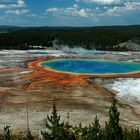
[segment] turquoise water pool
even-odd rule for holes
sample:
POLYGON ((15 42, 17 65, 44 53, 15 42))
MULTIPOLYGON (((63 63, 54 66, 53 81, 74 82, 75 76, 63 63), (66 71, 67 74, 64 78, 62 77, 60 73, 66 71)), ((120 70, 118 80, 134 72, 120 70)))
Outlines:
POLYGON ((50 69, 58 71, 67 72, 78 74, 123 74, 133 72, 139 72, 140 70, 140 65, 139 63, 121 62, 113 62, 101 60, 82 59, 57 59, 59 60, 48 61, 41 63, 42 66, 47 67, 50 69))

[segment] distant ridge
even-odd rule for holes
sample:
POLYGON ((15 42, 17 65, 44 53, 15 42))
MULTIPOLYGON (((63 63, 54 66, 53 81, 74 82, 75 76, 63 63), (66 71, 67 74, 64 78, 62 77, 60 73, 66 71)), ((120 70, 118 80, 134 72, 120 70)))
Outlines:
POLYGON ((44 26, 30 27, 31 26, 27 27, 18 26, 4 25, 0 25, 0 30, 13 30, 28 29, 79 29, 83 28, 84 29, 89 29, 87 28, 92 29, 96 29, 94 28, 99 29, 109 29, 113 28, 116 29, 114 28, 118 29, 131 27, 130 28, 140 27, 140 25, 118 25, 104 26, 97 26, 83 27, 77 27, 63 26, 44 26))
POLYGON ((3 49, 28 49, 28 46, 38 46, 53 47, 54 43, 52 42, 57 41, 57 46, 66 45, 72 47, 78 46, 87 49, 106 50, 115 51, 126 51, 131 50, 136 51, 140 50, 140 25, 131 25, 123 26, 125 25, 111 26, 107 26, 85 27, 51 27, 47 26, 35 27, 21 27, 15 26, 1 25, 0 28, 0 48, 3 49))

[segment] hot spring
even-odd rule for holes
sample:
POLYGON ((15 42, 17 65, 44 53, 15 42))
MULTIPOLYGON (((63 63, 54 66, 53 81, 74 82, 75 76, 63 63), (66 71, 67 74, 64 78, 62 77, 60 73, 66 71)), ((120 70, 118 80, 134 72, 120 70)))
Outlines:
POLYGON ((116 62, 101 60, 83 59, 57 59, 59 60, 54 60, 42 62, 41 65, 41 66, 46 67, 50 70, 54 70, 55 71, 71 73, 76 74, 82 74, 99 75, 104 74, 102 75, 109 74, 120 74, 135 73, 139 73, 140 71, 140 65, 139 63, 121 62, 116 62))

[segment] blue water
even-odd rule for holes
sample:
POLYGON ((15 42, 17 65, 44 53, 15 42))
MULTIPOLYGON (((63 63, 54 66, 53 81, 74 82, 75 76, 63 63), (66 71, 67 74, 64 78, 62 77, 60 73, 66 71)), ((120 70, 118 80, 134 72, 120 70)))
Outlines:
POLYGON ((62 59, 58 60, 48 61, 41 63, 41 65, 49 68, 55 70, 65 72, 75 73, 80 74, 123 74, 131 72, 136 72, 140 71, 140 64, 136 63, 122 62, 113 62, 100 60, 82 59, 76 59, 78 60, 72 59, 62 59))

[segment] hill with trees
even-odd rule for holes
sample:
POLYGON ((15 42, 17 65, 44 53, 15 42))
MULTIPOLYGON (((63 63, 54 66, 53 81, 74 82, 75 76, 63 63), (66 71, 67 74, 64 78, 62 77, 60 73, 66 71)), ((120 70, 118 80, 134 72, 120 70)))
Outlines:
POLYGON ((126 47, 128 46, 126 45, 117 45, 129 41, 131 41, 139 45, 140 45, 140 26, 138 25, 136 26, 116 26, 96 27, 12 27, 8 26, 8 27, 4 26, 0 26, 0 49, 29 49, 29 45, 32 46, 34 45, 37 46, 53 47, 53 43, 52 42, 57 39, 58 41, 58 45, 68 45, 71 47, 82 47, 88 49, 106 50, 121 51, 133 50, 133 45, 131 49, 126 47))

